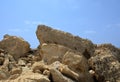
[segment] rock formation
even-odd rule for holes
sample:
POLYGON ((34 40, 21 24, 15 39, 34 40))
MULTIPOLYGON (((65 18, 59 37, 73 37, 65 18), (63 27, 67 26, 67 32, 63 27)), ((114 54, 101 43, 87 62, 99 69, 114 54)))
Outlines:
POLYGON ((3 40, 0 41, 0 82, 120 82, 120 49, 119 49, 114 46, 110 44, 103 44, 99 45, 93 44, 90 40, 84 39, 81 38, 77 36, 73 36, 72 34, 57 30, 53 29, 50 27, 43 25, 39 25, 36 32, 37 37, 40 42, 40 44, 38 48, 34 49, 30 49, 30 46, 28 42, 19 37, 7 35, 5 35, 3 40))

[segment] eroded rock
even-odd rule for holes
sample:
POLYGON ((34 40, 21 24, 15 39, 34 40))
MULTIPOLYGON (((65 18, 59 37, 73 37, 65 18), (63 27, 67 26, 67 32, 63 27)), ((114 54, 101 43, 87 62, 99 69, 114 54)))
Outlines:
POLYGON ((89 59, 89 64, 94 71, 95 72, 95 76, 98 81, 99 82, 108 82, 106 81, 113 82, 117 82, 115 81, 119 82, 120 81, 120 64, 117 57, 119 55, 117 54, 112 50, 116 49, 114 48, 110 45, 108 45, 104 44, 106 45, 101 45, 96 48, 94 56, 89 59), (117 81, 118 79, 119 81, 117 81))
POLYGON ((82 53, 82 55, 85 51, 89 52, 86 54, 90 56, 87 56, 89 59, 92 54, 93 54, 94 50, 94 46, 92 42, 88 40, 84 39, 81 38, 77 36, 73 36, 72 34, 65 32, 53 29, 47 26, 43 25, 39 25, 36 32, 37 37, 39 40, 41 44, 46 43, 50 43, 63 45, 67 47, 82 53))
POLYGON ((88 69, 89 69, 87 60, 81 53, 73 51, 68 51, 68 53, 67 51, 65 55, 64 55, 62 63, 66 65, 68 65, 69 68, 73 71, 79 75, 78 82, 93 82, 93 80, 91 76, 88 71, 88 69))
POLYGON ((5 35, 3 40, 1 41, 0 42, 0 82, 120 82, 120 49, 117 48, 110 44, 95 45, 90 41, 85 39, 79 38, 81 37, 71 35, 71 34, 56 30, 44 25, 39 25, 37 30, 36 33, 38 38, 41 43, 38 48, 34 49, 30 49, 29 47, 29 43, 28 43, 21 38, 14 36, 5 35))
POLYGON ((52 64, 53 62, 58 61, 62 62, 62 59, 67 50, 68 50, 70 49, 61 45, 53 44, 47 44, 45 43, 41 45, 40 53, 43 61, 48 64, 52 64))
POLYGON ((55 82, 76 82, 64 76, 60 73, 61 72, 56 69, 52 68, 50 70, 52 76, 52 80, 55 82))
POLYGON ((16 59, 22 56, 25 56, 28 51, 30 50, 30 46, 28 42, 27 42, 21 38, 15 36, 5 35, 3 40, 1 41, 0 42, 0 48, 5 50, 6 51, 16 59))

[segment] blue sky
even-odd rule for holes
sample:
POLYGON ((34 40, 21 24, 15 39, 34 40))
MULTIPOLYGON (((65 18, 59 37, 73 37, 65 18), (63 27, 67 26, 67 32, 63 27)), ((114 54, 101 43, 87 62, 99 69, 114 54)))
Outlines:
POLYGON ((7 34, 19 36, 23 37, 24 39, 30 43, 32 48, 36 48, 39 44, 38 40, 37 40, 35 32, 36 32, 37 26, 37 25, 42 24, 46 24, 44 25, 50 26, 57 29, 72 33, 72 34, 80 36, 80 37, 89 39, 94 43, 98 44, 105 43, 111 43, 116 46, 119 47, 120 47, 120 0, 0 0, 0 40, 2 40, 4 34, 7 34))

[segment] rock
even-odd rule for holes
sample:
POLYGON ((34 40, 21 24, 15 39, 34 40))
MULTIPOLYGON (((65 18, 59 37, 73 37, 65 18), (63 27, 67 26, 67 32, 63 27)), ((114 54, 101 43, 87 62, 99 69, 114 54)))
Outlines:
POLYGON ((3 40, 1 41, 0 42, 0 48, 5 50, 6 51, 10 53, 8 54, 10 54, 16 59, 22 56, 23 56, 27 55, 24 53, 26 53, 30 50, 30 46, 28 42, 25 41, 21 38, 14 36, 5 35, 3 40))
POLYGON ((20 68, 13 68, 10 72, 11 75, 17 74, 21 74, 22 73, 22 69, 20 68))
POLYGON ((69 66, 67 67, 69 68, 73 71, 79 75, 79 78, 77 75, 78 81, 79 82, 93 82, 93 80, 91 76, 88 71, 89 67, 87 61, 87 60, 81 53, 73 51, 68 51, 68 53, 67 51, 65 55, 64 55, 62 63, 69 66))
POLYGON ((5 51, 4 50, 0 48, 0 53, 5 53, 5 51))
POLYGON ((34 73, 39 72, 43 73, 45 69, 46 71, 48 68, 48 66, 43 63, 45 62, 39 61, 41 62, 36 62, 32 65, 32 69, 34 73))
POLYGON ((3 65, 4 61, 4 58, 2 57, 0 57, 0 65, 3 65))
POLYGON ((9 74, 4 71, 0 70, 0 80, 4 80, 8 78, 9 76, 9 74))
POLYGON ((9 79, 9 80, 13 81, 12 80, 16 79, 21 75, 19 74, 14 74, 10 76, 9 79))
POLYGON ((50 82, 50 81, 47 77, 37 73, 34 73, 30 71, 25 71, 27 72, 22 73, 20 76, 15 79, 10 80, 12 79, 6 80, 4 80, 0 81, 1 82, 50 82))
POLYGON ((44 70, 43 73, 43 75, 47 76, 49 79, 50 75, 50 71, 48 70, 44 70))
POLYGON ((18 65, 23 66, 27 65, 26 64, 26 61, 25 61, 21 59, 18 60, 18 65))
POLYGON ((107 53, 105 54, 110 53, 108 54, 115 56, 113 57, 117 57, 116 58, 120 63, 120 57, 119 53, 120 55, 120 50, 111 44, 101 44, 100 46, 99 44, 95 50, 95 54, 94 55, 100 54, 104 54, 107 53))
POLYGON ((115 81, 119 80, 118 82, 120 81, 120 64, 118 60, 118 56, 117 58, 118 54, 117 54, 118 52, 114 47, 110 45, 108 45, 104 44, 106 45, 101 45, 96 48, 94 56, 89 59, 89 64, 91 68, 92 68, 95 73, 94 72, 94 76, 98 81, 99 82, 105 82, 103 81, 108 82, 106 81, 113 82, 117 82, 115 81), (114 50, 116 51, 113 51, 114 50))
POLYGON ((69 70, 68 66, 63 64, 58 61, 55 62, 50 65, 49 64, 49 69, 56 69, 65 77, 67 77, 75 81, 78 81, 79 77, 79 75, 70 69, 69 70))
MULTIPOLYGON (((21 80, 20 82, 50 82, 50 81, 47 77, 42 75, 38 73, 34 73, 30 71, 28 72, 27 72, 23 74, 21 74, 21 76, 15 80, 21 80)), ((19 81, 15 81, 17 82, 19 81)))
POLYGON ((94 46, 92 42, 88 40, 84 39, 81 38, 77 36, 73 36, 72 34, 57 30, 56 30, 44 25, 39 25, 36 32, 37 38, 39 39, 40 43, 41 44, 45 43, 49 44, 50 43, 63 45, 67 47, 73 49, 71 50, 75 50, 82 53, 83 55, 83 52, 88 59, 89 58, 91 58, 89 57, 93 54, 94 50, 94 46), (87 53, 84 53, 85 51, 87 53))
POLYGON ((53 44, 45 44, 45 43, 41 45, 40 53, 43 61, 48 64, 52 64, 53 62, 58 61, 62 62, 62 58, 64 54, 65 54, 67 50, 68 50, 70 49, 61 45, 53 44))
POLYGON ((51 69, 50 70, 52 76, 53 82, 76 82, 64 76, 56 69, 53 68, 51 69))
POLYGON ((88 65, 87 60, 81 53, 72 51, 68 51, 68 53, 67 51, 62 60, 62 62, 63 64, 68 65, 69 68, 76 72, 78 72, 79 69, 79 72, 84 72, 88 71, 88 65))
POLYGON ((70 69, 69 69, 67 65, 62 64, 62 66, 61 64, 59 68, 58 68, 61 73, 66 76, 76 81, 79 81, 79 77, 80 79, 79 74, 76 73, 70 69))

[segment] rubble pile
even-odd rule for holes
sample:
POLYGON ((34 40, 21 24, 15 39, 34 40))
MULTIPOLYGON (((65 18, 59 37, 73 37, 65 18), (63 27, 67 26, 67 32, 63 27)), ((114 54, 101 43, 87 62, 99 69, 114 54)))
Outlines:
POLYGON ((114 46, 110 44, 104 44, 98 45, 94 44, 89 40, 80 38, 79 36, 73 36, 72 34, 54 29, 50 27, 43 25, 39 25, 36 32, 36 35, 40 43, 36 49, 31 49, 29 43, 23 39, 19 37, 15 36, 11 36, 7 34, 4 36, 3 40, 0 41, 0 82, 120 82, 120 49, 119 49, 114 46))

